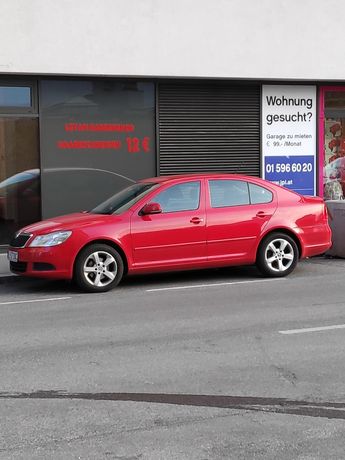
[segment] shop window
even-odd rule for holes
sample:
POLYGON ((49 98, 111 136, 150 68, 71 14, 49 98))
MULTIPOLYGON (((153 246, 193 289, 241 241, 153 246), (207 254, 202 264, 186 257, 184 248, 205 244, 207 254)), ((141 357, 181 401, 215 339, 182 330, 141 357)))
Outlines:
POLYGON ((32 82, 17 82, 14 84, 6 80, 2 81, 0 79, 0 115, 14 115, 37 114, 37 106, 36 85, 32 82))
POLYGON ((0 86, 0 107, 28 108, 31 107, 32 103, 32 94, 31 96, 32 91, 30 86, 0 86))
POLYGON ((324 89, 324 154, 323 177, 324 199, 343 199, 345 195, 345 91, 343 87, 338 90, 334 89, 330 90, 324 89))
POLYGON ((87 79, 83 80, 42 80, 40 86, 40 137, 42 153, 42 209, 43 219, 71 212, 92 209, 120 190, 130 185, 138 179, 156 176, 155 135, 155 98, 154 84, 150 82, 128 81, 121 81, 113 79, 87 79))
POLYGON ((0 246, 8 243, 13 233, 22 227, 40 219, 41 198, 40 193, 39 149, 38 142, 38 117, 5 117, 0 115, 0 246))

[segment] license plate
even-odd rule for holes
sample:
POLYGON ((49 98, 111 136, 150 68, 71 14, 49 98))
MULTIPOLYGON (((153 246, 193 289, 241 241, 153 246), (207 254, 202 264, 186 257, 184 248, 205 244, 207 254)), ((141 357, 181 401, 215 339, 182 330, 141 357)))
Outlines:
POLYGON ((18 252, 14 251, 10 251, 12 250, 8 251, 8 260, 11 262, 18 262, 18 252))

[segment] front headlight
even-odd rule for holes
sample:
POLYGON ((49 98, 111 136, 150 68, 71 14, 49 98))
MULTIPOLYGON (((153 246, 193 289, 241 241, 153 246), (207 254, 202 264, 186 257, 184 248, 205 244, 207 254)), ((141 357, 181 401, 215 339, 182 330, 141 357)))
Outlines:
POLYGON ((64 242, 69 238, 72 233, 71 231, 58 231, 60 232, 55 232, 47 234, 46 235, 36 236, 30 244, 29 246, 32 247, 49 247, 58 245, 64 242))

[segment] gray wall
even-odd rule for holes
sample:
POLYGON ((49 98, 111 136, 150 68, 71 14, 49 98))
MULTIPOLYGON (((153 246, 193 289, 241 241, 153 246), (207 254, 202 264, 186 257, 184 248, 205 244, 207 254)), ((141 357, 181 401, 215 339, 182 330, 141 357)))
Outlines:
POLYGON ((15 0, 7 1, 3 0, 1 5, 0 50, 0 73, 72 74, 128 76, 181 76, 204 77, 296 79, 345 79, 345 61, 341 60, 345 11, 345 3, 338 0, 262 0, 258 1, 228 0, 97 0, 15 0))

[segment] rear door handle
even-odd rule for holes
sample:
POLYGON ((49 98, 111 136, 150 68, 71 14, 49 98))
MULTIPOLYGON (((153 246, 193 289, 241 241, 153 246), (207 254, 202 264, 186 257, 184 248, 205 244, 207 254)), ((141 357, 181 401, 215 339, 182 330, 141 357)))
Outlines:
POLYGON ((272 215, 263 211, 258 211, 260 212, 257 212, 256 216, 260 218, 268 217, 272 215))
POLYGON ((198 217, 195 217, 191 218, 190 222, 194 224, 198 224, 203 222, 203 219, 198 217))

